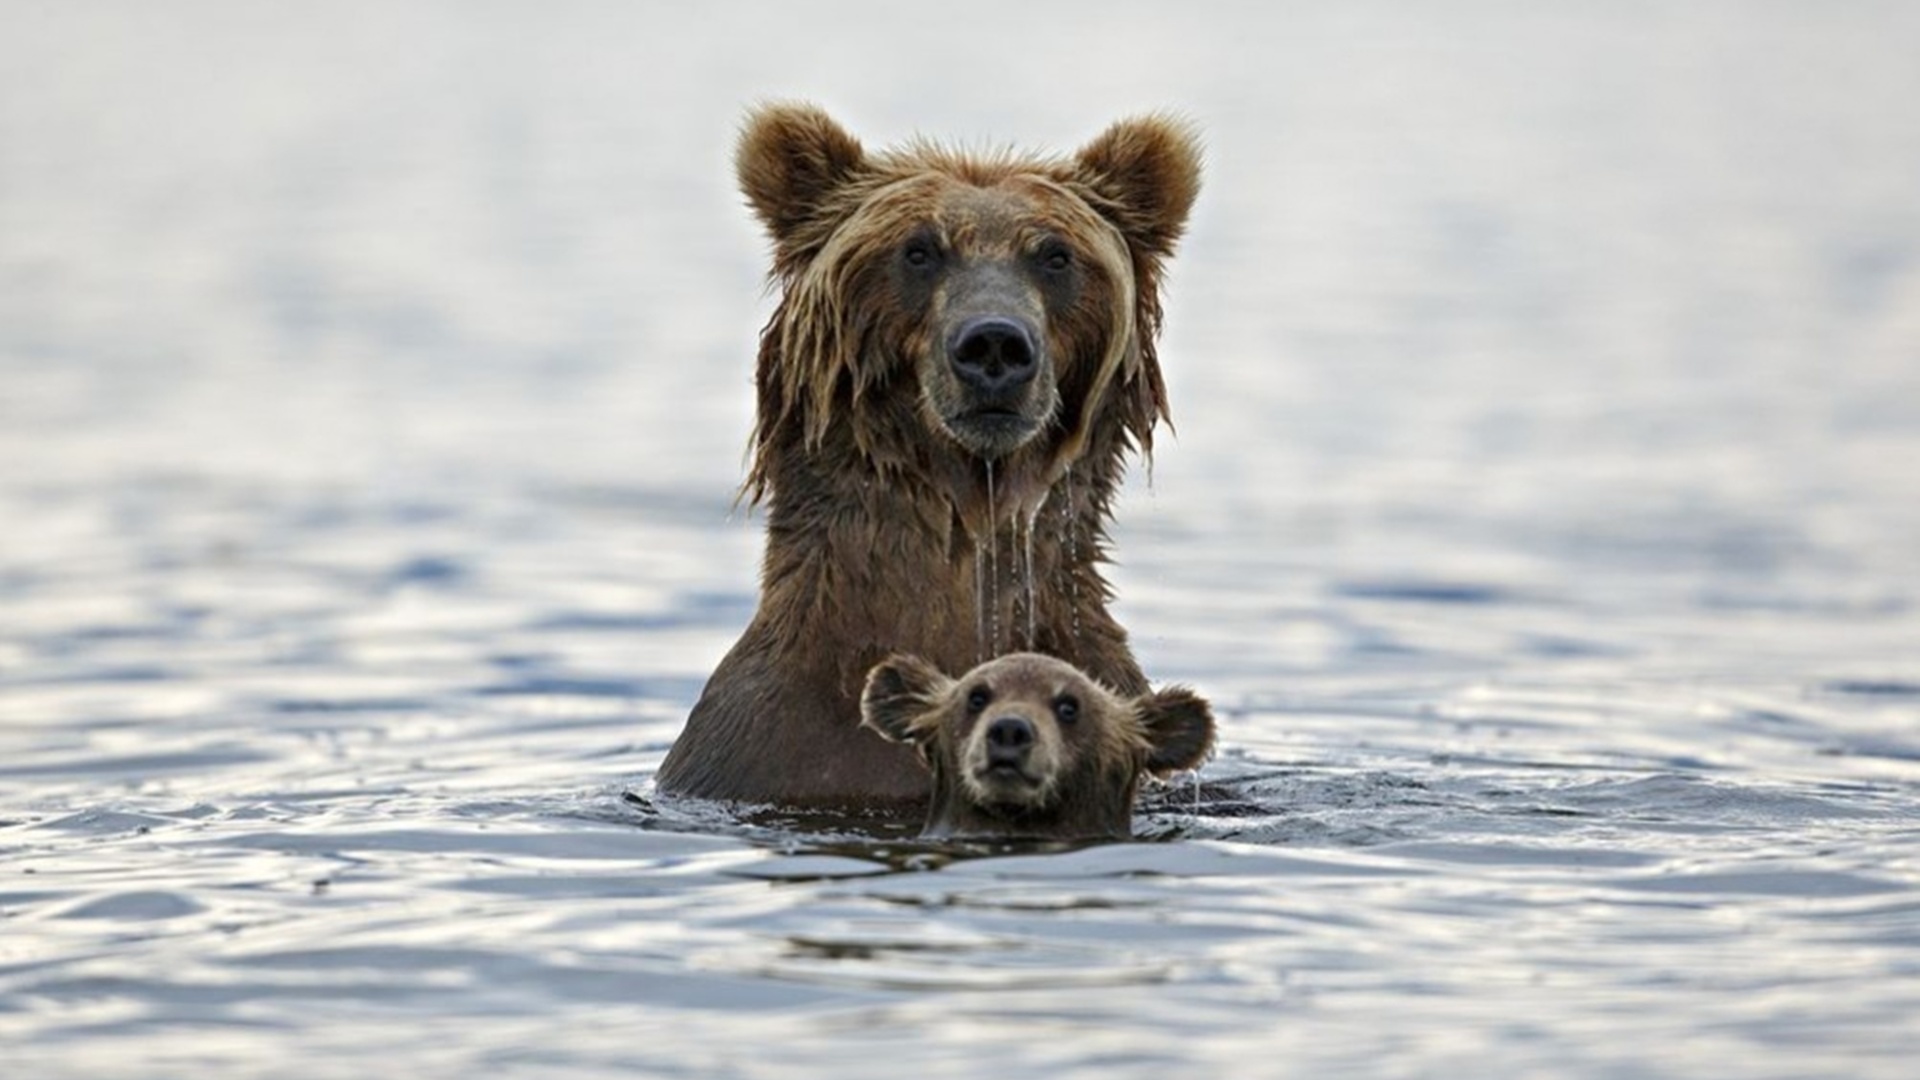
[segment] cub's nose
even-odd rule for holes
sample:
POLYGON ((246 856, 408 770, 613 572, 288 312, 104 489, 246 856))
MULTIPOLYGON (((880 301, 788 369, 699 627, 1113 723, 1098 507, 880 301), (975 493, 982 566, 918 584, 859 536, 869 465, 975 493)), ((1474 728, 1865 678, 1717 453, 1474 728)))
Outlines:
POLYGON ((1038 353, 1032 333, 1022 322, 1000 316, 982 316, 963 323, 954 335, 949 351, 950 366, 963 385, 981 392, 998 395, 1018 389, 1032 380, 1038 368, 1038 353))
POLYGON ((1035 741, 1035 730, 1028 721, 1019 717, 1010 716, 998 718, 991 722, 985 733, 988 761, 990 765, 1009 764, 1017 765, 1022 761, 1035 741))

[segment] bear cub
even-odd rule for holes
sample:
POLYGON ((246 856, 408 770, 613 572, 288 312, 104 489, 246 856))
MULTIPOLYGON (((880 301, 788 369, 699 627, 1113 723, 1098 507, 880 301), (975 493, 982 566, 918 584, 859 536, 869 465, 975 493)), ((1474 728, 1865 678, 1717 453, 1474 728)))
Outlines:
POLYGON ((1033 653, 1014 653, 990 660, 955 680, 915 655, 894 655, 871 669, 861 699, 862 723, 888 739, 915 747, 932 774, 933 792, 923 835, 936 838, 989 836, 1052 839, 1124 838, 1130 836, 1134 798, 1141 772, 1162 775, 1199 766, 1214 742, 1214 721, 1207 702, 1191 690, 1175 686, 1125 699, 1061 659, 1033 653))

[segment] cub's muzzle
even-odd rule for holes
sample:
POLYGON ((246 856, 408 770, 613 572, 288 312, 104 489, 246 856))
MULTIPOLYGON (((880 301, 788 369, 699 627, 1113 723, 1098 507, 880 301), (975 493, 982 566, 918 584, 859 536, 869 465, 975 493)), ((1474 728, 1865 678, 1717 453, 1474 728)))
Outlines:
POLYGON ((1008 716, 993 720, 984 734, 986 761, 989 768, 1009 767, 1016 769, 1022 768, 1036 740, 1036 733, 1031 723, 1022 717, 1008 716))

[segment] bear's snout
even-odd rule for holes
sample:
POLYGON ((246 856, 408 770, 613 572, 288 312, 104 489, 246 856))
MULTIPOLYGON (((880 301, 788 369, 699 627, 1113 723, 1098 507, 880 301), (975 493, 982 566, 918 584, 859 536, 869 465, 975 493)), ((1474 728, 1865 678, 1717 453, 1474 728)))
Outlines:
POLYGON ((1058 733, 1048 725, 1047 720, 1026 708, 1026 702, 1009 703, 1013 707, 987 715, 971 732, 963 758, 962 780, 972 802, 982 805, 1031 808, 1045 805, 1052 797, 1067 765, 1058 733))
POLYGON ((1004 716, 991 722, 985 731, 985 744, 988 767, 1006 766, 1021 767, 1036 742, 1036 733, 1032 724, 1024 718, 1016 716, 1004 716))
POLYGON ((1058 401, 1054 364, 1048 332, 1051 316, 1041 289, 1013 261, 986 251, 969 254, 938 288, 930 346, 920 356, 920 375, 939 425, 974 455, 990 460, 1013 454, 1043 430, 1058 401))
POLYGON ((932 354, 927 360, 940 371, 932 393, 941 422, 948 432, 975 453, 990 459, 1011 454, 1042 429, 1055 401, 1044 340, 1032 320, 1004 309, 960 317, 946 337, 944 364, 932 354))
POLYGON ((949 363, 954 374, 961 384, 982 397, 984 405, 991 405, 1021 389, 1031 382, 1038 370, 1038 351, 1032 331, 1023 322, 1003 316, 980 316, 966 321, 957 328, 949 348, 949 363))

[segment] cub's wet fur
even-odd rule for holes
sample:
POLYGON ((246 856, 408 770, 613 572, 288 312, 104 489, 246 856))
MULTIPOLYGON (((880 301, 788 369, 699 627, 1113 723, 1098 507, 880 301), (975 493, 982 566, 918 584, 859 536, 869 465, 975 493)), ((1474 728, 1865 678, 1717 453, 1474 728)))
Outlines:
POLYGON ((932 775, 933 792, 923 835, 933 837, 1120 838, 1129 837, 1135 793, 1142 772, 1160 775, 1196 767, 1209 755, 1215 725, 1207 702, 1191 690, 1176 686, 1124 698, 1059 658, 1018 652, 988 661, 955 680, 915 655, 895 655, 871 669, 861 701, 863 724, 885 738, 915 747, 932 775))

